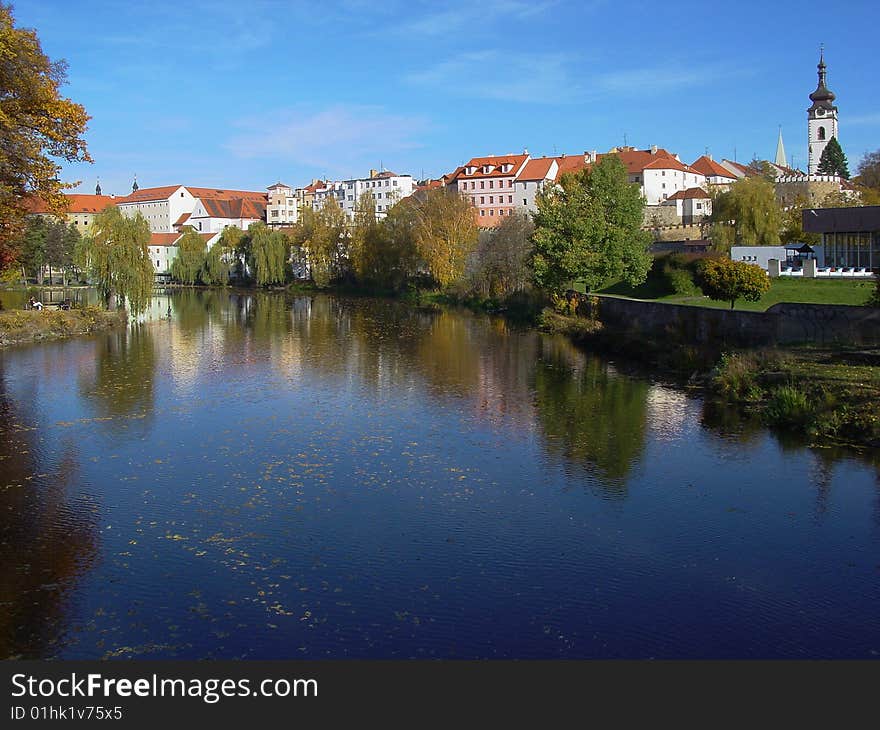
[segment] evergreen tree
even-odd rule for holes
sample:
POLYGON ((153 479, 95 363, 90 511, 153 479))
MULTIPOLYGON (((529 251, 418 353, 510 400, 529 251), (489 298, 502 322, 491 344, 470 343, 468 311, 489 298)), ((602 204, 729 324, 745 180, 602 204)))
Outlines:
POLYGON ((822 153, 817 170, 818 174, 829 175, 837 175, 845 179, 849 178, 848 162, 845 154, 836 138, 832 136, 822 153))

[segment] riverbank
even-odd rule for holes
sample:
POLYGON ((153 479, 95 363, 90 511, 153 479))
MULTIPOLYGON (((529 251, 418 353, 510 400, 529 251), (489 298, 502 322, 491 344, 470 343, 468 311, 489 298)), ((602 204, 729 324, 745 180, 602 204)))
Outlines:
POLYGON ((586 317, 562 315, 548 308, 541 315, 539 326, 543 331, 565 334, 578 344, 587 348, 637 361, 680 382, 703 389, 707 397, 736 407, 744 414, 757 416, 769 427, 802 435, 814 446, 837 445, 880 448, 880 347, 826 347, 804 346, 733 348, 722 343, 700 344, 683 340, 664 330, 662 337, 636 336, 586 317))
POLYGON ((88 334, 101 331, 107 331, 124 325, 126 321, 125 311, 108 312, 94 306, 86 306, 80 309, 62 310, 44 309, 40 311, 34 310, 10 310, 0 311, 0 347, 88 334))

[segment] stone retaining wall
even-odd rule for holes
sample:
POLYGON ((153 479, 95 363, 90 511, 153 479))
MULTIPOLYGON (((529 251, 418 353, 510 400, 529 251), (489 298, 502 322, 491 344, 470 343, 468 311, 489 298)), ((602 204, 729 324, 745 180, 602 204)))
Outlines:
POLYGON ((585 310, 596 316, 606 327, 633 334, 667 337, 672 341, 686 340, 701 344, 729 344, 740 347, 767 346, 787 344, 811 344, 880 345, 880 308, 835 305, 777 303, 765 312, 718 309, 625 299, 600 295, 585 297, 585 310))

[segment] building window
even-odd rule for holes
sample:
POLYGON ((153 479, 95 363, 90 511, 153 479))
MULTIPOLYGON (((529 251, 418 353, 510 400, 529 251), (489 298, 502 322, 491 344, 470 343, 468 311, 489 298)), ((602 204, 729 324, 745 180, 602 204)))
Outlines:
POLYGON ((480 189, 485 189, 485 181, 480 181, 480 189))
POLYGON ((513 180, 514 179, 509 179, 508 182, 508 188, 512 188, 514 183, 513 180))
POLYGON ((508 203, 512 203, 513 202, 513 198, 512 195, 509 195, 508 198, 508 203))
POLYGON ((494 216, 494 209, 490 209, 489 214, 490 212, 490 216, 494 216))
POLYGON ((825 140, 826 136, 826 132, 824 127, 820 126, 818 129, 818 139, 821 141, 825 140))
POLYGON ((392 181, 393 186, 398 186, 398 182, 396 179, 392 181))
POLYGON ((523 199, 523 206, 527 206, 528 204, 527 199, 523 199))
POLYGON ((504 209, 500 209, 499 211, 499 215, 502 216, 504 215, 504 209))
POLYGON ((484 204, 485 202, 485 196, 480 196, 480 204, 484 204))
POLYGON ((489 183, 489 187, 491 190, 494 186, 494 181, 490 180, 489 183))
POLYGON ((492 204, 494 203, 494 196, 489 196, 489 203, 492 204))
POLYGON ((481 216, 485 216, 485 210, 480 210, 480 214, 481 216))

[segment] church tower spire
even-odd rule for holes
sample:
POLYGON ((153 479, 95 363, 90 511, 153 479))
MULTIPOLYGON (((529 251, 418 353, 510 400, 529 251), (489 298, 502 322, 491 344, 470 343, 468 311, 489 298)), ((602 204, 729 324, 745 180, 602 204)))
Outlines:
POLYGON ((775 161, 774 161, 777 166, 784 167, 788 167, 784 146, 782 133, 780 124, 779 131, 776 152, 775 161))
POLYGON ((101 179, 97 178, 97 182, 95 190, 95 195, 100 196, 102 195, 102 192, 100 184, 100 180, 101 179))
POLYGON ((135 173, 132 188, 132 193, 133 193, 137 192, 139 188, 137 182, 136 175, 135 173))
POLYGON ((834 104, 836 96, 827 86, 827 68, 824 58, 824 44, 820 48, 820 59, 817 66, 818 84, 816 90, 809 95, 812 104, 808 109, 808 174, 816 174, 823 151, 832 137, 838 138, 838 109, 834 104))

